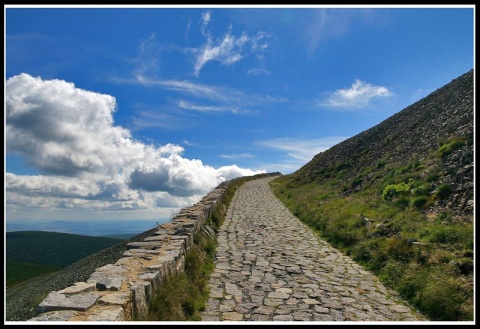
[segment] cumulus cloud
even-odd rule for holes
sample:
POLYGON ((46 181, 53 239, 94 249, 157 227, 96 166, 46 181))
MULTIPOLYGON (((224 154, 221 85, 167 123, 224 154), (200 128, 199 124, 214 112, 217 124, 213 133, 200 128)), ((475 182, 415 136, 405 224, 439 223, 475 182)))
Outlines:
POLYGON ((392 92, 385 87, 381 86, 375 86, 357 79, 349 89, 339 89, 332 94, 325 100, 319 103, 320 106, 347 109, 362 109, 367 107, 374 98, 385 97, 391 96, 392 92))
POLYGON ((205 165, 199 160, 182 158, 183 146, 171 144, 160 146, 147 145, 133 138, 129 130, 114 125, 113 114, 116 110, 116 101, 114 97, 77 88, 74 84, 60 80, 44 80, 24 73, 10 78, 6 82, 6 151, 22 155, 30 165, 38 170, 42 175, 17 175, 13 173, 6 173, 7 206, 11 209, 23 205, 45 207, 97 209, 102 210, 123 209, 150 209, 160 205, 185 206, 200 198, 223 181, 239 176, 256 174, 262 172, 231 166, 216 168, 205 165))

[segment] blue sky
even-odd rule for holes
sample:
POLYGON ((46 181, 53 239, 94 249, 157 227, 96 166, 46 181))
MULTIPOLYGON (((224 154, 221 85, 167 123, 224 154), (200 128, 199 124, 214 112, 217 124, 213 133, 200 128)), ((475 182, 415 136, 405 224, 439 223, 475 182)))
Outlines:
POLYGON ((474 6, 318 6, 305 7, 283 6, 245 7, 197 6, 89 7, 5 6, 5 198, 7 223, 25 220, 90 220, 167 219, 180 208, 190 206, 223 181, 244 175, 277 171, 288 174, 298 169, 315 155, 342 141, 374 126, 473 68, 474 64, 474 6))

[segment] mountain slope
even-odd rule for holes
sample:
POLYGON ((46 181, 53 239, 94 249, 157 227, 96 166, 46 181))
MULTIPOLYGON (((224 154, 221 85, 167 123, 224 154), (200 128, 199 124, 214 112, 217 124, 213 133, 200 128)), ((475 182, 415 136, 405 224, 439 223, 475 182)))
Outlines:
POLYGON ((372 184, 379 179, 375 174, 384 172, 383 166, 402 167, 413 161, 426 162, 424 166, 431 166, 435 163, 441 167, 441 177, 435 185, 449 184, 454 193, 435 206, 435 211, 453 210, 460 221, 471 221, 473 213, 473 139, 474 135, 473 78, 473 69, 443 87, 377 125, 317 155, 313 159, 294 174, 298 183, 305 183, 313 181, 322 181, 321 173, 335 168, 344 170, 344 180, 353 182, 357 177, 357 183, 352 186, 345 186, 344 195, 348 194, 372 184), (464 142, 460 145, 456 144, 457 149, 448 154, 449 148, 455 141, 464 142), (367 175, 362 175, 362 171, 369 167, 376 167, 367 175), (441 163, 436 163, 438 158, 435 154, 440 155, 441 163))
POLYGON ((297 171, 274 180, 270 184, 275 194, 297 217, 319 233, 322 237, 374 273, 388 286, 394 289, 432 320, 465 321, 473 319, 474 225, 474 179, 474 107, 473 98, 474 82, 472 70, 379 124, 319 154, 297 171))

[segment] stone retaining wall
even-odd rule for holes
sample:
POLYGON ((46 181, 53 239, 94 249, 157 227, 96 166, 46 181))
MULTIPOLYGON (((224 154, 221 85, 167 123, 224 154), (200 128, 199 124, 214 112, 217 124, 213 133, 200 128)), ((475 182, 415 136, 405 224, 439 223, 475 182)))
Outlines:
MULTIPOLYGON (((154 289, 164 282, 168 275, 174 275, 184 270, 185 258, 193 243, 193 238, 196 233, 202 232, 208 236, 216 239, 216 234, 207 222, 230 184, 236 180, 232 180, 220 184, 197 203, 189 207, 181 209, 177 215, 169 222, 159 225, 156 231, 141 242, 132 242, 128 244, 128 249, 116 263, 103 266, 94 271, 86 282, 78 282, 60 291, 52 291, 38 306, 38 315, 27 321, 127 321, 144 318, 148 313, 148 306, 154 289)), ((251 179, 280 175, 280 173, 273 173, 250 176, 251 179)))

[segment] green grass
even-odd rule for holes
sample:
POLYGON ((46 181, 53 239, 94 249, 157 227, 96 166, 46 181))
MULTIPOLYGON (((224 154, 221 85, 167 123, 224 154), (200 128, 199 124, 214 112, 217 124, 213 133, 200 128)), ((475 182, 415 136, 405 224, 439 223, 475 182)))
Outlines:
POLYGON ((148 315, 145 321, 201 321, 201 313, 205 308, 205 304, 208 299, 208 291, 207 286, 210 274, 214 268, 213 261, 215 246, 214 240, 203 235, 197 234, 195 237, 195 243, 185 259, 185 271, 181 272, 176 275, 169 275, 164 283, 153 293, 153 297, 150 302, 148 315))
POLYGON ((6 286, 8 287, 28 280, 48 273, 54 272, 62 268, 61 267, 46 265, 33 264, 29 263, 24 263, 7 260, 6 263, 6 286))
MULTIPOLYGON (((285 175, 272 181, 270 185, 274 193, 299 219, 307 224, 323 238, 379 277, 385 285, 397 291, 404 298, 432 320, 468 321, 473 319, 473 224, 455 222, 451 213, 441 213, 435 218, 427 218, 425 209, 436 201, 447 198, 452 191, 448 185, 436 186, 436 180, 441 176, 438 164, 415 161, 403 167, 375 166, 362 175, 378 178, 356 192, 348 194, 343 192, 361 183, 358 176, 341 181, 326 174, 332 171, 327 168, 316 171, 315 180, 302 184, 298 174, 285 175), (369 219, 367 226, 364 217, 369 219)), ((332 166, 337 171, 339 166, 332 166)))

